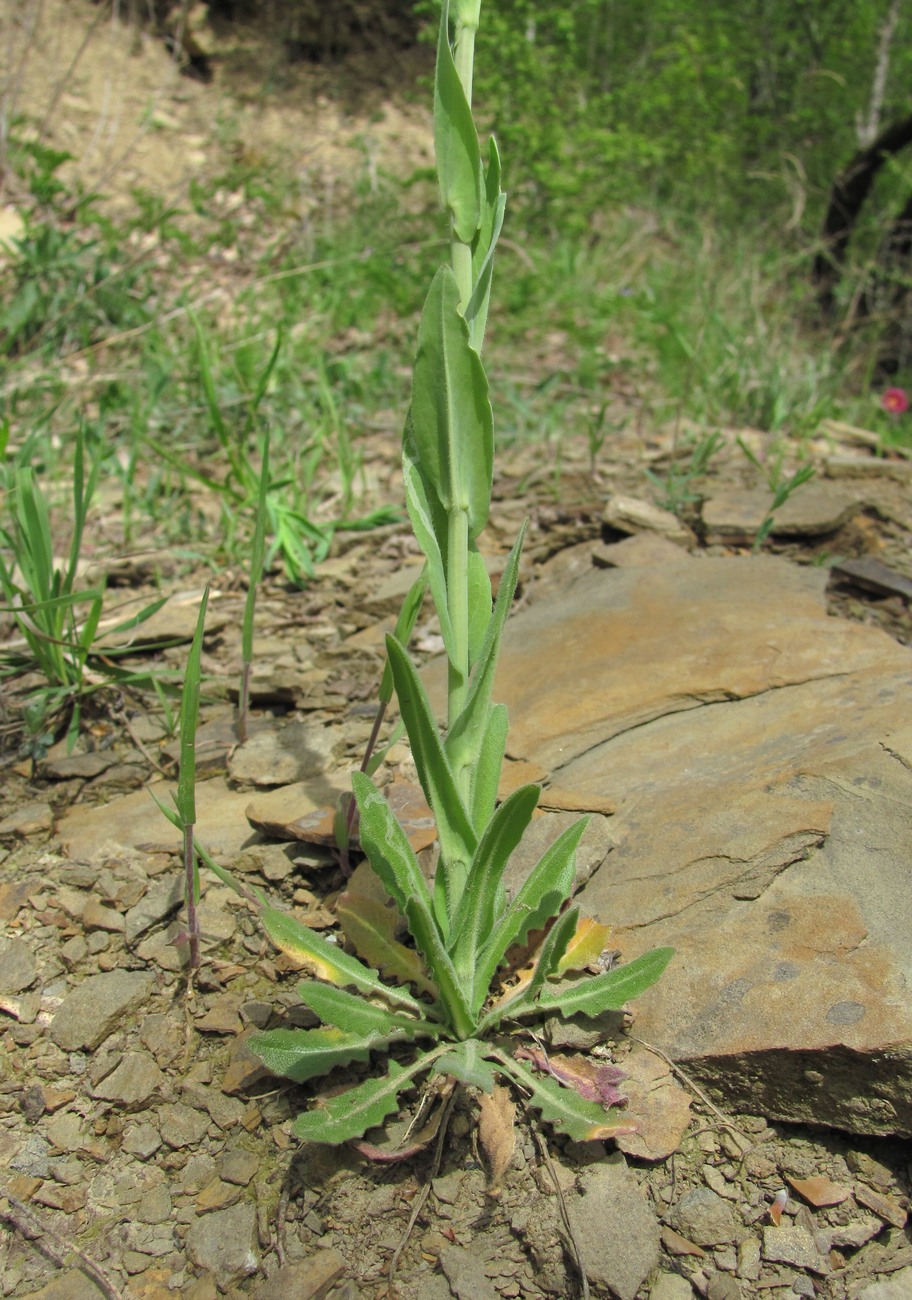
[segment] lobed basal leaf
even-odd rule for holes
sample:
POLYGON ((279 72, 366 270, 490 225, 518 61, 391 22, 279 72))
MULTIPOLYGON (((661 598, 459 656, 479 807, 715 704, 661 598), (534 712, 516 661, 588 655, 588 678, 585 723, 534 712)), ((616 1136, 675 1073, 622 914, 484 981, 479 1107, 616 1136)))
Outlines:
POLYGON ((502 1069, 520 1088, 528 1104, 539 1111, 546 1122, 575 1141, 605 1140, 636 1131, 636 1124, 627 1119, 616 1109, 606 1109, 593 1101, 585 1100, 574 1089, 563 1086, 550 1076, 536 1074, 514 1058, 498 1053, 497 1060, 502 1069))
POLYGON ((423 993, 429 994, 436 1003, 439 999, 439 990, 430 978, 425 964, 416 950, 405 946, 394 937, 398 913, 378 900, 349 891, 340 896, 336 908, 337 916, 346 938, 364 958, 373 963, 386 978, 413 984, 423 993))
POLYGON ((413 1078, 429 1068, 445 1048, 435 1052, 425 1053, 405 1067, 391 1059, 386 1075, 370 1079, 333 1097, 320 1100, 315 1108, 298 1116, 293 1127, 294 1134, 300 1138, 334 1145, 360 1137, 369 1129, 380 1125, 391 1113, 399 1108, 399 1096, 411 1083, 413 1078))
POLYGON ((248 1042, 249 1047, 271 1072, 300 1083, 324 1074, 337 1067, 356 1061, 367 1061, 371 1050, 385 1046, 394 1038, 402 1035, 372 1032, 365 1034, 348 1033, 336 1028, 319 1028, 311 1030, 293 1029, 277 1029, 252 1035, 248 1042))

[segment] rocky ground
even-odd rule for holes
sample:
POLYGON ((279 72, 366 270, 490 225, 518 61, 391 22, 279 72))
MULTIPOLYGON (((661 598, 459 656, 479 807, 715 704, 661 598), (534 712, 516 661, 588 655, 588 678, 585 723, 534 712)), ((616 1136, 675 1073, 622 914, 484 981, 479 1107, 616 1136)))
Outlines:
MULTIPOLYGON (((489 1196, 470 1097, 459 1101, 438 1164, 431 1153, 405 1165, 373 1165, 351 1150, 299 1149, 288 1129, 309 1094, 264 1077, 243 1047, 246 1034, 295 1008, 294 971, 268 944, 246 905, 218 882, 208 882, 203 899, 204 967, 188 993, 180 922, 181 886, 174 838, 144 789, 173 767, 174 748, 160 717, 126 700, 101 710, 74 755, 59 746, 35 768, 7 759, 3 791, 0 979, 3 1019, 2 1137, 6 1233, 0 1257, 0 1285, 5 1295, 165 1297, 225 1294, 367 1296, 386 1294, 395 1255, 394 1293, 405 1297, 574 1295, 580 1293, 579 1257, 592 1294, 646 1298, 820 1295, 878 1300, 910 1294, 912 1250, 906 1227, 910 1175, 907 1137, 838 1132, 821 1112, 813 1129, 725 1111, 725 1077, 706 1088, 614 1029, 615 1050, 632 1075, 631 1106, 643 1123, 642 1141, 627 1139, 627 1153, 548 1139, 521 1116, 518 1147, 499 1196, 489 1196), (406 1242, 406 1225, 429 1180, 431 1189, 406 1242)), ((219 858, 319 929, 333 926, 333 900, 343 882, 332 853, 289 830, 341 789, 369 731, 382 631, 389 626, 414 549, 405 530, 393 526, 378 537, 345 537, 304 594, 268 582, 260 604, 255 694, 257 730, 240 748, 232 735, 241 591, 216 590, 205 648, 216 696, 203 710, 200 833, 219 858)), ((671 518, 653 515, 622 455, 597 484, 582 469, 568 465, 561 499, 534 487, 517 500, 512 487, 528 467, 519 452, 504 462, 490 543, 493 567, 521 512, 533 517, 521 601, 526 610, 544 609, 571 569, 609 564, 615 547, 695 544, 671 518)), ((829 479, 821 457, 820 494, 831 497, 830 530, 800 537, 801 529, 823 529, 817 495, 804 523, 796 497, 790 538, 772 541, 793 562, 808 562, 817 550, 883 564, 879 577, 900 592, 909 580, 906 462, 891 462, 872 480, 863 454, 865 505, 845 518, 843 466, 829 479)), ((896 647, 910 638, 908 599, 831 579, 832 612, 887 626, 896 647)), ((174 635, 188 637, 197 598, 184 581, 163 613, 174 635)), ((740 486, 733 472, 705 490, 718 503, 740 486)), ((390 771, 414 778, 407 752, 396 746, 390 771)), ((418 630, 419 656, 437 648, 429 622, 418 630)), ((707 548, 717 558, 737 548, 718 541, 707 548)))
MULTIPOLYGON (((264 1076, 243 1044, 253 1029, 300 1016, 291 964, 266 941, 249 906, 216 880, 203 880, 204 968, 188 989, 176 838, 149 796, 172 783, 177 746, 166 716, 148 700, 99 695, 74 753, 61 744, 32 762, 7 728, 0 789, 0 1287, 4 1296, 205 1300, 220 1295, 462 1300, 591 1294, 629 1300, 817 1296, 839 1300, 903 1300, 911 1294, 909 1041, 887 1032, 905 1013, 904 889, 852 924, 826 910, 821 928, 838 933, 836 956, 826 942, 784 955, 764 933, 782 981, 865 977, 865 992, 833 999, 829 1038, 809 1043, 821 1061, 801 1054, 813 995, 776 1003, 778 1046, 747 1041, 712 973, 759 945, 746 932, 735 946, 724 928, 767 899, 835 836, 819 790, 819 757, 780 730, 776 761, 818 821, 787 826, 790 851, 773 858, 760 847, 733 882, 730 859, 710 843, 678 878, 665 855, 646 874, 637 868, 635 811, 646 777, 660 789, 661 752, 646 760, 629 747, 594 780, 581 752, 563 754, 550 691, 558 654, 532 677, 529 697, 513 704, 516 770, 547 784, 539 829, 587 809, 594 820, 581 857, 581 887, 620 929, 622 950, 664 923, 661 891, 673 878, 684 961, 631 1023, 581 1027, 561 1048, 609 1047, 624 1069, 639 1134, 582 1147, 541 1133, 520 1109, 516 1154, 493 1196, 471 1096, 458 1097, 442 1145, 405 1164, 372 1164, 352 1149, 300 1148, 289 1127, 313 1093, 264 1076), (703 997, 704 1024, 730 1035, 716 1056, 696 1042, 688 1015, 703 997), (876 967, 861 968, 890 912, 900 939, 879 941, 876 967), (830 1071, 856 1089, 828 1092, 830 1071), (634 864, 630 879, 611 876, 619 862, 634 864), (802 750, 794 772, 780 754, 802 750), (760 1055, 760 1083, 746 1069, 760 1055)), ((833 425, 812 447, 818 476, 780 512, 764 561, 740 560, 770 501, 735 443, 736 432, 764 452, 763 436, 732 430, 684 523, 655 510, 643 468, 665 474, 676 453, 672 433, 659 429, 604 446, 593 468, 584 437, 567 436, 558 465, 539 448, 499 454, 495 507, 484 545, 494 574, 524 515, 531 518, 517 618, 538 619, 557 637, 599 574, 639 609, 631 642, 601 655, 605 674, 585 690, 593 745, 632 745, 675 716, 700 726, 717 705, 817 688, 841 721, 840 681, 901 677, 912 636, 910 461, 877 458, 863 432, 833 425), (712 564, 750 563, 736 618, 754 642, 721 625, 712 564), (759 686, 704 674, 756 661, 770 674, 759 686), (685 635, 713 630, 688 658, 685 635), (622 717, 630 737, 604 726, 622 717)), ((251 739, 240 747, 235 730, 243 576, 223 571, 212 592, 203 661, 208 681, 200 740, 199 834, 219 861, 318 929, 331 931, 343 873, 319 834, 320 814, 346 786, 370 730, 383 643, 418 555, 406 529, 393 525, 372 535, 340 534, 311 586, 297 593, 272 574, 259 597, 251 739)), ((109 96, 99 61, 71 89, 61 127, 92 185, 119 159, 125 191, 154 177, 175 190, 206 161, 213 115, 205 87, 177 80, 152 58, 107 64, 120 78, 116 102, 158 95, 154 128, 131 134, 129 111, 109 122, 107 158, 90 158, 79 144, 109 96)), ((142 552, 119 554, 101 513, 93 537, 99 562, 111 571, 110 615, 121 599, 151 597, 156 573, 170 599, 137 648, 137 660, 181 670, 206 574, 187 573, 151 536, 142 552)), ((311 132, 314 204, 324 201, 339 139, 358 134, 351 112, 328 102, 268 104, 236 111, 256 140, 311 132)), ((873 872, 908 831, 908 810, 888 778, 874 807, 884 835, 869 845, 873 872)), ((391 110, 376 147, 427 161, 427 121, 391 110)), ((385 500, 400 501, 395 430, 372 437, 368 474, 385 500)), ((683 842, 691 832, 667 778, 648 820, 683 842)), ((892 710, 887 762, 910 769, 908 694, 892 710)), ((880 773, 842 753, 830 787, 873 790, 880 773)), ((403 744, 392 748, 384 779, 411 789, 415 771, 403 744)), ((49 66, 68 66, 79 34, 54 24, 49 66)), ((867 695, 857 723, 875 749, 886 735, 867 695)), ((429 616, 415 635, 415 654, 431 661, 440 643, 429 616)))

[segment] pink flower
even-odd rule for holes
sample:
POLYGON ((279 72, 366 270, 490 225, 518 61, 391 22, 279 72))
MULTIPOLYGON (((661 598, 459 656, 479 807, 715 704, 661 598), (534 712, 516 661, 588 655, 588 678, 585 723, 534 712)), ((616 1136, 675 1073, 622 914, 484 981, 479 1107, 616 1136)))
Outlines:
POLYGON ((908 394, 903 388, 895 387, 890 387, 883 394, 881 401, 882 408, 891 414, 898 415, 902 414, 908 410, 910 403, 908 394))

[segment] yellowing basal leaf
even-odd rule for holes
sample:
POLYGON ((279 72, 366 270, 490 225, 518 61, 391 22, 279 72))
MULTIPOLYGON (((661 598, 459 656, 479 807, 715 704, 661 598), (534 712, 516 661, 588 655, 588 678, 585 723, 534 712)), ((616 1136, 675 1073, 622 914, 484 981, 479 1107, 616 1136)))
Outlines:
POLYGON ((347 939, 364 958, 376 966, 386 977, 413 984, 436 999, 439 995, 436 986, 429 977, 425 964, 418 953, 395 939, 396 915, 391 908, 374 899, 348 891, 338 899, 336 910, 340 925, 347 939))
POLYGON ((596 962, 607 945, 610 928, 588 917, 581 917, 566 952, 557 967, 557 974, 562 974, 567 971, 575 971, 582 970, 596 962))
POLYGON ((405 990, 386 986, 380 979, 378 973, 287 914, 271 908, 264 908, 261 914, 262 924, 273 943, 289 957, 318 978, 342 987, 353 987, 364 993, 381 995, 387 1000, 421 1014, 423 1007, 405 990))

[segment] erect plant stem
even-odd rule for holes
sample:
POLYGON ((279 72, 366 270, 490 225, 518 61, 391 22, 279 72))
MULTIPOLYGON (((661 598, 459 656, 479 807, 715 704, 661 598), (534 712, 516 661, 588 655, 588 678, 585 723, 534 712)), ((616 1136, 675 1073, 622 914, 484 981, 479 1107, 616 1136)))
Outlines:
POLYGON ((252 665, 250 661, 244 660, 242 670, 239 699, 239 708, 237 726, 238 741, 242 744, 246 743, 248 736, 248 721, 250 686, 250 681, 252 665))
MULTIPOLYGON (((468 565, 469 534, 467 510, 458 508, 450 513, 448 534, 448 583, 447 598, 454 639, 454 654, 449 666, 448 695, 448 723, 451 728, 465 706, 469 676, 469 620, 468 565)), ((475 37, 479 20, 480 0, 457 0, 456 11, 454 59, 467 102, 471 108, 475 37)), ((451 238, 451 264, 460 292, 460 311, 464 312, 472 292, 472 250, 470 245, 459 239, 453 230, 451 238)), ((469 771, 462 771, 459 776, 460 784, 467 785, 469 771)), ((462 792, 467 796, 469 791, 466 787, 462 792)))
POLYGON ((191 972, 200 969, 200 935, 199 920, 196 906, 194 836, 194 823, 185 823, 183 829, 183 859, 186 887, 187 926, 189 943, 189 963, 191 972))
POLYGON ((480 5, 458 5, 457 11, 454 61, 470 108, 472 101, 474 56, 475 38, 479 23, 479 15, 480 5), (471 8, 474 12, 468 12, 471 8))
POLYGON ((468 514, 466 510, 457 508, 449 516, 448 541, 448 554, 449 580, 447 588, 447 598, 454 642, 453 656, 449 664, 448 687, 448 725, 451 729, 464 708, 468 689, 469 657, 468 545, 469 541, 468 514))
POLYGON ((470 298, 472 289, 472 255, 470 246, 460 241, 454 233, 451 242, 451 265, 460 293, 459 308, 460 312, 464 313, 470 298))
MULTIPOLYGON (((467 4, 463 1, 457 7, 455 27, 454 62, 468 103, 471 108, 475 37, 479 21, 480 2, 467 4)), ((472 255, 471 246, 459 240, 454 231, 451 237, 451 264, 460 292, 460 311, 464 312, 472 292, 472 255)))

